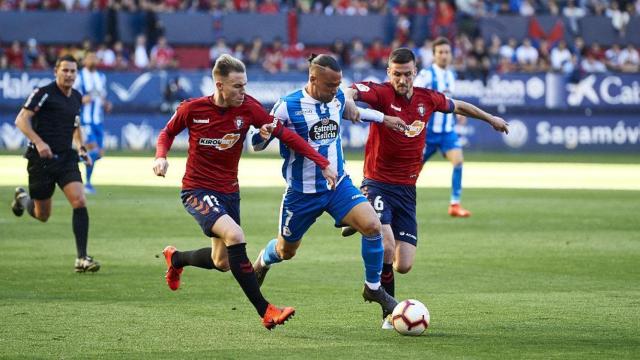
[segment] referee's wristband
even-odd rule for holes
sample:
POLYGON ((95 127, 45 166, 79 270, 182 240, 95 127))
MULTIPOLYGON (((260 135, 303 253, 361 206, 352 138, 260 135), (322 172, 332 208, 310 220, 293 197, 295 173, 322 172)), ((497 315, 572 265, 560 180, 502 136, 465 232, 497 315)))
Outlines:
POLYGON ((375 110, 372 109, 358 108, 360 115, 360 119, 364 121, 372 122, 381 123, 384 121, 384 115, 382 112, 375 110))

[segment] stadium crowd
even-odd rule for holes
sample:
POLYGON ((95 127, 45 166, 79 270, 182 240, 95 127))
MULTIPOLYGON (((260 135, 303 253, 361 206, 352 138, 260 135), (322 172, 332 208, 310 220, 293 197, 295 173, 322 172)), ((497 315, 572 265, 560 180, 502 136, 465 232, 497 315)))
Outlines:
POLYGON ((232 54, 253 68, 261 68, 271 73, 294 71, 307 71, 305 57, 312 52, 329 51, 336 55, 342 66, 357 71, 385 68, 386 59, 392 49, 403 45, 415 49, 422 66, 430 66, 432 59, 431 40, 416 45, 409 34, 417 16, 429 15, 429 33, 431 38, 441 35, 449 38, 453 44, 454 66, 461 78, 486 78, 488 73, 533 72, 559 71, 575 79, 585 74, 610 71, 615 72, 637 72, 640 68, 640 57, 635 45, 621 41, 607 48, 594 43, 587 46, 577 30, 577 19, 588 14, 607 16, 622 37, 630 18, 637 15, 640 8, 640 1, 570 0, 565 1, 545 0, 511 0, 507 1, 471 0, 383 1, 338 0, 330 1, 316 1, 236 0, 232 1, 126 0, 0 0, 0 10, 63 9, 70 11, 96 10, 119 11, 144 11, 151 13, 143 27, 147 31, 137 36, 134 44, 125 44, 118 40, 118 35, 108 35, 105 43, 93 44, 87 39, 81 44, 70 44, 66 46, 38 44, 35 38, 23 43, 15 41, 0 46, 0 69, 50 69, 59 55, 71 54, 81 60, 89 49, 96 49, 101 70, 143 70, 209 66, 220 54, 232 54), (306 48, 302 43, 288 44, 279 38, 268 44, 258 37, 247 43, 242 42, 231 44, 221 37, 206 51, 199 51, 196 56, 201 57, 196 66, 180 63, 177 54, 181 48, 174 49, 163 35, 162 26, 153 13, 171 11, 255 12, 268 14, 292 10, 304 13, 359 15, 374 13, 387 13, 393 15, 395 20, 393 40, 386 43, 380 38, 367 45, 358 39, 348 42, 338 39, 329 44, 306 48), (488 40, 478 35, 477 18, 504 14, 517 14, 525 16, 547 14, 565 17, 573 34, 571 43, 567 43, 562 36, 551 39, 526 38, 519 42, 515 38, 503 39, 495 36, 488 40))

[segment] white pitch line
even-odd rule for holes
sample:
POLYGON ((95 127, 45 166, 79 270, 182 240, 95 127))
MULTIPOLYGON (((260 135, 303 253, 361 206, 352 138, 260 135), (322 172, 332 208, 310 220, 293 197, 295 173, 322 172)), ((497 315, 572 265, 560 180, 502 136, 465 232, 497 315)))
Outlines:
MULTIPOLYGON (((573 163, 523 163, 469 162, 464 165, 463 183, 465 188, 516 188, 640 190, 640 164, 595 164, 573 163)), ((99 185, 126 185, 179 187, 186 163, 185 158, 169 158, 170 167, 166 179, 153 176, 152 167, 153 158, 135 157, 106 157, 98 162, 94 175, 94 184, 99 185)), ((265 159, 251 158, 240 160, 239 179, 240 187, 285 187, 284 181, 281 176, 282 161, 277 159, 265 159)), ((0 185, 8 186, 27 185, 26 160, 18 156, 0 156, 0 185)), ((426 164, 418 181, 417 187, 428 187, 449 188, 451 181, 451 164, 439 161, 426 164)), ((347 161, 347 170, 356 184, 361 183, 363 161, 347 161)))

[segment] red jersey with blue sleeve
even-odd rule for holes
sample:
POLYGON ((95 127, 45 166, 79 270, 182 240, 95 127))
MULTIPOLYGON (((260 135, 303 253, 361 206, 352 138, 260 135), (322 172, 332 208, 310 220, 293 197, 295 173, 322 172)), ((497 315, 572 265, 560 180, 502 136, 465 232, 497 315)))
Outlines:
POLYGON ((211 96, 187 100, 182 103, 160 134, 157 141, 156 157, 166 157, 174 138, 186 128, 189 132, 189 145, 186 169, 182 182, 182 189, 208 189, 224 193, 233 193, 239 191, 238 178, 238 166, 245 138, 251 126, 258 128, 265 124, 272 123, 275 127, 273 134, 324 168, 329 165, 329 161, 314 150, 302 139, 273 119, 257 100, 246 94, 243 104, 237 107, 218 107, 213 101, 211 96))
POLYGON ((413 87, 413 97, 409 98, 397 94, 389 82, 381 84, 370 82, 352 84, 358 95, 357 100, 367 103, 370 107, 387 115, 400 117, 409 127, 402 133, 393 130, 380 123, 371 123, 368 138, 365 148, 365 154, 364 177, 370 179, 390 184, 415 185, 423 163, 423 153, 425 144, 426 126, 433 112, 440 112, 449 113, 454 111, 454 103, 442 93, 428 89, 413 87))

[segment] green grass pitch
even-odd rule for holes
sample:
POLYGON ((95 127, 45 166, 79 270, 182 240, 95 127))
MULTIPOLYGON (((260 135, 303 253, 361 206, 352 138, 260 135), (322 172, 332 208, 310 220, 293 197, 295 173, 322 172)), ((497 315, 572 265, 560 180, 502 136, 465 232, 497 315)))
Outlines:
MULTIPOLYGON (((397 299, 415 298, 425 302, 431 313, 431 328, 420 337, 405 337, 380 329, 380 307, 363 302, 360 294, 363 272, 358 237, 342 238, 326 214, 311 228, 294 260, 272 268, 263 287, 264 296, 276 304, 294 306, 298 311, 292 321, 269 332, 262 327, 257 315, 230 274, 186 268, 181 289, 171 293, 163 279, 165 268, 161 250, 169 243, 186 250, 210 245, 179 202, 178 189, 103 186, 88 200, 91 220, 89 252, 104 264, 97 274, 76 274, 72 271, 75 249, 70 226, 71 210, 58 189, 56 193, 52 217, 46 225, 29 218, 14 218, 8 207, 14 188, 0 186, 0 245, 0 358, 114 359, 145 358, 249 359, 258 358, 400 359, 493 358, 585 359, 638 358, 640 351, 640 192, 622 191, 466 189, 465 204, 475 213, 471 219, 452 219, 446 215, 447 189, 418 189, 419 244, 415 268, 407 275, 396 274, 397 299)), ((242 219, 251 261, 276 231, 281 188, 249 188, 242 191, 242 219)))

